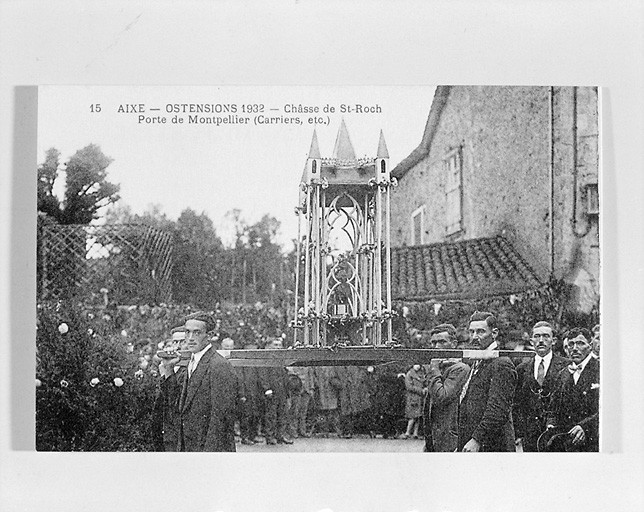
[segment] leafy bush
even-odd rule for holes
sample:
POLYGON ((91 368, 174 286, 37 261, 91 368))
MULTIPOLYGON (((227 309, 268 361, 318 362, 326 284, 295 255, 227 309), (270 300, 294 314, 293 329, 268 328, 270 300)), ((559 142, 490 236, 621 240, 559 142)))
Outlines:
POLYGON ((69 303, 47 303, 38 305, 36 420, 36 449, 46 451, 137 451, 154 449, 150 428, 157 383, 155 368, 147 346, 136 351, 126 332, 115 331, 110 314, 97 315, 69 303))

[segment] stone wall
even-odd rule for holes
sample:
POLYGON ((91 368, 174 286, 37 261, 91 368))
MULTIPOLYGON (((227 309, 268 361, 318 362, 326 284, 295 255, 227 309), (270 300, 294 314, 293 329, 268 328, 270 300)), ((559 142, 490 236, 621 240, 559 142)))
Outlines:
POLYGON ((551 87, 507 87, 469 86, 451 88, 427 156, 407 172, 392 195, 392 245, 397 246, 411 244, 411 213, 421 206, 425 207, 424 244, 492 236, 504 234, 544 280, 551 272, 550 186, 550 162, 553 158, 554 186, 554 276, 572 279, 581 267, 597 280, 599 273, 597 219, 585 216, 585 183, 597 183, 598 156, 597 90, 593 88, 552 87, 552 141, 551 145, 551 87), (444 155, 452 149, 461 146, 463 159, 463 231, 446 236, 444 155), (573 229, 573 212, 577 222, 573 229))

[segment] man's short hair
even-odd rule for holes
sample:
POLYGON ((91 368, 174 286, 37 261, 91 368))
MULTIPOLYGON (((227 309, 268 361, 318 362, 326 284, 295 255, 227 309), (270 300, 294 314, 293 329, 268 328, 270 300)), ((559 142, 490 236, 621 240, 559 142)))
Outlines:
POLYGON ((171 330, 171 334, 173 334, 177 332, 185 332, 186 330, 185 326, 183 325, 175 327, 171 330))
POLYGON ((476 311, 470 316, 469 323, 477 321, 485 321, 489 328, 493 329, 497 328, 497 320, 493 313, 476 311))
POLYGON ((590 344, 592 337, 590 332, 588 329, 581 327, 577 327, 570 329, 566 332, 565 337, 566 339, 571 340, 579 336, 579 335, 583 335, 590 344))
POLYGON ((214 323, 212 315, 206 312, 199 311, 188 315, 184 319, 184 323, 190 320, 195 320, 200 321, 205 323, 206 327, 206 332, 212 331, 215 327, 215 323, 214 323))
POLYGON ((456 341, 456 328, 451 324, 444 323, 446 324, 441 324, 436 326, 431 330, 430 335, 431 337, 435 334, 446 333, 448 334, 451 340, 456 341))
POLYGON ((554 328, 549 322, 545 321, 538 321, 532 328, 533 333, 534 331, 534 330, 538 328, 545 327, 550 328, 554 337, 555 330, 554 328))
POLYGON ((595 334, 595 333, 600 332, 600 324, 596 324, 592 329, 592 333, 595 334))

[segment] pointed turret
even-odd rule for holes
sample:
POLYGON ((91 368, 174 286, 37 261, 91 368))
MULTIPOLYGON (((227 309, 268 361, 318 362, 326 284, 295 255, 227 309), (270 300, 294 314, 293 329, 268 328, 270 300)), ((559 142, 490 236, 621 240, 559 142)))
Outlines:
POLYGON ((337 136, 333 153, 333 158, 342 161, 355 161, 356 157, 354 149, 352 144, 343 117, 337 136))
POLYGON ((380 133, 379 144, 378 142, 377 158, 389 158, 388 150, 386 144, 383 132, 381 129, 380 133))
POLYGON ((389 156, 383 132, 381 129, 380 134, 376 159, 376 172, 379 180, 382 179, 389 180, 390 176, 389 167, 388 160, 389 162, 389 156))
POLYGON ((310 149, 302 179, 302 183, 309 183, 314 179, 319 179, 321 172, 321 162, 322 162, 316 130, 314 128, 310 149))
POLYGON ((321 159, 321 155, 320 153, 316 130, 314 129, 312 140, 308 157, 310 159, 321 159))

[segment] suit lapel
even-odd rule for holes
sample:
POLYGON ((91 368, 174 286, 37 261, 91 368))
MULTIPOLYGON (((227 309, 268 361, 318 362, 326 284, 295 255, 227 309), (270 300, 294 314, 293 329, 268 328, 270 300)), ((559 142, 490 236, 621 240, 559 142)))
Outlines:
MULTIPOLYGON (((213 350, 210 347, 201 358, 196 368, 188 380, 186 400, 182 409, 183 410, 187 409, 195 396, 207 371, 213 350)), ((187 371, 186 373, 186 379, 187 377, 187 371)))
MULTIPOLYGON (((553 384, 554 384, 556 380, 559 373, 564 366, 564 361, 560 358, 553 354, 552 358, 544 379, 543 386, 544 388, 553 384)), ((533 376, 534 379, 534 373, 533 376)))
POLYGON ((595 378, 595 360, 591 359, 586 365, 580 376, 578 381, 577 386, 585 388, 589 388, 595 378))
POLYGON ((176 376, 181 386, 181 393, 179 399, 179 411, 183 411, 185 404, 187 394, 188 382, 187 374, 187 370, 183 369, 183 371, 179 371, 176 376))

